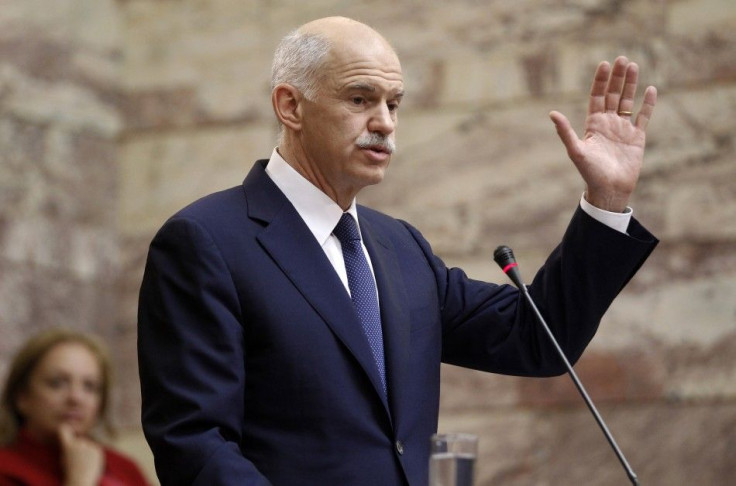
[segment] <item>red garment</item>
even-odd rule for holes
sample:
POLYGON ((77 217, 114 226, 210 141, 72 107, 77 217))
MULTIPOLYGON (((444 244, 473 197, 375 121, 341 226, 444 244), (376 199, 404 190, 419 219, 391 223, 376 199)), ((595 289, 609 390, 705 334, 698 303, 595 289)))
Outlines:
MULTIPOLYGON (((0 486, 61 486, 63 482, 63 472, 60 460, 60 451, 58 446, 43 444, 30 437, 25 431, 21 431, 14 443, 0 449, 0 486)), ((104 447, 105 467, 99 486, 149 486, 142 473, 135 463, 126 457, 104 447)))

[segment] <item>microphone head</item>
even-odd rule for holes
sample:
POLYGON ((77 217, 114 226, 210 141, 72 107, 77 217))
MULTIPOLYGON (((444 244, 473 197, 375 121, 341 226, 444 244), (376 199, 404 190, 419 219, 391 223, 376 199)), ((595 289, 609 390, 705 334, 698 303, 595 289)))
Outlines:
POLYGON ((496 248, 493 254, 494 260, 502 269, 505 269, 508 265, 516 263, 515 257, 511 248, 505 245, 501 245, 496 248))
POLYGON ((510 278, 519 289, 526 291, 512 250, 507 246, 503 245, 496 248, 494 252, 494 259, 506 275, 510 278))

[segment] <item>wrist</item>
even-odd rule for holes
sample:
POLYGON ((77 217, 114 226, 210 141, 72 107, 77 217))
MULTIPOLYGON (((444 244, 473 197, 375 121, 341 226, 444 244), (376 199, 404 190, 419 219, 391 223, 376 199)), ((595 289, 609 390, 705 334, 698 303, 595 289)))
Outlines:
POLYGON ((619 195, 594 193, 588 190, 586 190, 583 196, 586 201, 593 206, 602 210, 615 213, 623 213, 628 209, 629 195, 619 195))

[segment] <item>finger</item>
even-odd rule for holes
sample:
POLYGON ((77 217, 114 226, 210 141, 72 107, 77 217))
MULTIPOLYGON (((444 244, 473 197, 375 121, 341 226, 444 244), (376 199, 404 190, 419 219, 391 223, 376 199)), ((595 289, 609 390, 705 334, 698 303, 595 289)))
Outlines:
POLYGON ((627 66, 624 85, 617 111, 620 116, 627 117, 632 116, 625 113, 631 113, 634 108, 634 100, 637 87, 638 77, 638 65, 632 62, 627 66))
POLYGON ((567 118, 562 114, 556 111, 552 111, 549 115, 555 125, 558 135, 566 149, 569 157, 574 160, 576 160, 579 152, 578 147, 580 140, 573 129, 571 124, 567 118))
POLYGON ((623 89, 627 71, 627 67, 629 63, 628 59, 624 56, 619 56, 615 60, 606 89, 605 100, 605 108, 607 112, 617 112, 619 108, 619 104, 623 89))
POLYGON ((645 131, 651 117, 657 100, 657 89, 653 86, 649 86, 645 91, 642 106, 636 118, 635 127, 645 131))
POLYGON ((70 425, 66 424, 62 424, 59 426, 58 433, 59 441, 62 446, 65 447, 73 443, 75 437, 72 429, 70 425))
POLYGON ((606 88, 610 72, 610 64, 603 60, 598 66, 595 73, 593 82, 591 87, 588 111, 589 114, 596 113, 601 113, 605 111, 605 96, 606 88))

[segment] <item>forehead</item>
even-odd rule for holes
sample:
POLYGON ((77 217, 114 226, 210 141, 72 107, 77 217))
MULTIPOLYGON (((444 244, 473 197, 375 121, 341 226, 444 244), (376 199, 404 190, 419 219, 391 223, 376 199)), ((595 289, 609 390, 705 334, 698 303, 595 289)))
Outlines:
POLYGON ((330 87, 339 91, 356 86, 369 86, 373 88, 389 92, 403 92, 403 76, 400 63, 396 54, 387 44, 377 39, 372 41, 361 43, 353 41, 341 42, 335 44, 331 50, 325 65, 325 79, 330 87))
POLYGON ((61 371, 73 373, 96 374, 101 374, 101 367, 96 355, 84 344, 76 342, 62 342, 49 349, 39 362, 36 371, 41 373, 57 371, 61 371))

